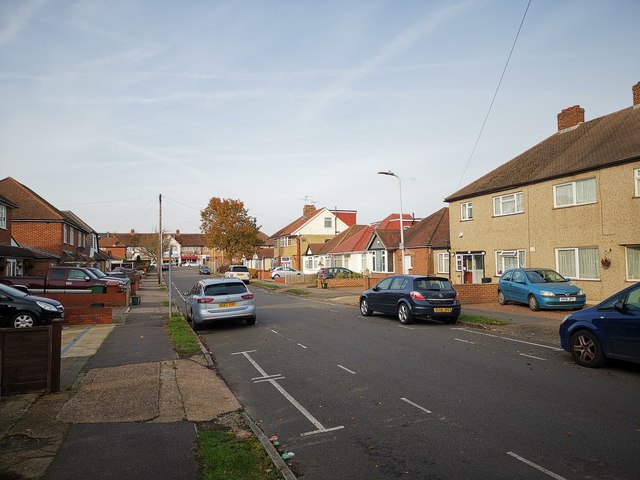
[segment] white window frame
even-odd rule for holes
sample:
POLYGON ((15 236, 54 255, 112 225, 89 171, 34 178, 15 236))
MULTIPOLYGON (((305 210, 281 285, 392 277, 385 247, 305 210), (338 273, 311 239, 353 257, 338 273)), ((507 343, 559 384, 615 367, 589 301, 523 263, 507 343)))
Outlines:
POLYGON ((437 272, 441 274, 450 274, 450 256, 449 252, 439 252, 437 255, 438 262, 437 267, 437 272))
POLYGON ((18 274, 18 264, 16 259, 6 259, 5 274, 7 276, 17 276, 18 274))
POLYGON ((519 214, 524 212, 523 195, 522 191, 510 194, 493 197, 493 208, 494 216, 505 216, 519 214), (504 208, 504 204, 513 201, 514 203, 514 211, 505 213, 503 212, 504 208))
POLYGON ((5 231, 7 228, 7 209, 5 205, 0 205, 0 228, 4 229, 5 231))
POLYGON ((554 202, 554 208, 562 208, 575 206, 582 205, 592 204, 597 203, 597 199, 596 180, 594 176, 589 178, 583 179, 565 183, 559 184, 553 186, 554 202), (577 188, 578 184, 583 184, 588 182, 593 184, 593 192, 595 199, 591 201, 585 201, 579 202, 577 196, 577 188), (557 192, 558 188, 567 186, 571 186, 571 203, 559 204, 558 201, 558 197, 557 192))
POLYGON ((510 268, 526 268, 526 254, 524 249, 514 249, 510 250, 498 250, 495 252, 495 256, 496 276, 501 276, 504 272, 506 270, 510 268), (516 263, 515 267, 505 268, 504 261, 505 258, 516 258, 516 263))
POLYGON ((636 197, 640 197, 640 168, 634 170, 635 182, 635 195, 636 197))
POLYGON ((556 270, 563 276, 579 280, 600 280, 601 271, 600 270, 600 264, 599 247, 568 247, 566 248, 555 248, 556 266, 556 270), (580 271, 580 259, 579 255, 581 250, 592 250, 594 249, 597 251, 595 268, 596 266, 597 277, 583 277, 580 271), (575 275, 562 271, 560 266, 559 257, 559 251, 574 251, 575 275))
POLYGON ((637 255, 640 256, 640 245, 636 245, 632 246, 625 246, 625 251, 626 277, 627 281, 640 281, 640 267, 638 267, 638 271, 633 274, 630 270, 630 251, 637 251, 637 255))
POLYGON ((333 226, 332 217, 324 217, 324 227, 327 228, 332 228, 333 226))
POLYGON ((473 219, 473 202, 463 202, 465 203, 461 203, 461 221, 468 221, 473 219))
POLYGON ((389 252, 386 250, 372 250, 373 258, 373 272, 380 273, 389 273, 389 252), (378 254, 380 254, 382 258, 381 257, 381 262, 383 269, 381 270, 377 270, 376 259, 378 258, 378 254))
POLYGON ((75 245, 74 229, 71 226, 69 229, 69 244, 71 245, 75 245))
POLYGON ((66 224, 64 224, 63 227, 63 243, 66 244, 68 243, 68 228, 66 224))

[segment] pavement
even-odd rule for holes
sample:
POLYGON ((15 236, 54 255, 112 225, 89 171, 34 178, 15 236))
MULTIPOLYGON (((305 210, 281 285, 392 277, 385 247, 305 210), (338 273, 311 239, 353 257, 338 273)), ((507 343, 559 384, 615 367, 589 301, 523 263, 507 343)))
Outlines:
MULTIPOLYGON (((156 278, 144 278, 140 290, 141 304, 116 312, 113 325, 66 326, 62 334, 61 392, 18 395, 0 398, 0 479, 85 479, 130 478, 155 480, 159 478, 198 479, 202 476, 197 454, 197 426, 205 424, 229 427, 240 437, 253 434, 260 440, 276 466, 287 480, 296 479, 269 441, 242 408, 235 396, 217 374, 213 362, 206 349, 191 358, 177 358, 163 324, 168 314, 166 289, 158 285, 156 278)), ((485 327, 502 334, 558 344, 558 327, 566 312, 532 312, 525 306, 496 304, 464 305, 462 313, 506 320, 508 325, 485 327)), ((338 289, 304 288, 313 300, 358 306, 360 288, 346 287, 338 289)), ((302 287, 278 284, 278 292, 285 294, 302 287)))

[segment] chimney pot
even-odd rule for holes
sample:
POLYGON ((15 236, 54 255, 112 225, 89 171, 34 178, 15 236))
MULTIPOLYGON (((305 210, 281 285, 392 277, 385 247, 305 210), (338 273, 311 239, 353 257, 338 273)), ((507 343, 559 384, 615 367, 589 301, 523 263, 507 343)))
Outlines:
POLYGON ((180 235, 180 230, 178 229, 176 229, 176 235, 180 235))
POLYGON ((575 126, 580 123, 584 123, 585 119, 584 114, 585 110, 578 105, 574 105, 574 106, 564 109, 557 115, 558 131, 561 131, 575 126))
POLYGON ((135 229, 132 228, 130 232, 132 234, 136 233, 135 232, 135 229))
POLYGON ((635 108, 640 108, 640 82, 637 82, 632 88, 633 100, 633 104, 635 108))

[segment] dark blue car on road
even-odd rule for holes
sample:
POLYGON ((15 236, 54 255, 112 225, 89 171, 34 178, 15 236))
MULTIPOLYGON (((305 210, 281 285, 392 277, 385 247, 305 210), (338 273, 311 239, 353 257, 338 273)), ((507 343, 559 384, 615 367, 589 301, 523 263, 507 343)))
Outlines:
POLYGON ((458 295, 447 278, 415 275, 399 275, 384 278, 374 287, 361 293, 359 305, 362 315, 369 316, 376 312, 397 315, 401 323, 406 324, 413 323, 415 317, 428 317, 441 320, 447 323, 456 323, 460 314, 461 306, 458 295))
POLYGON ((574 360, 577 364, 588 367, 599 367, 605 364, 607 357, 640 363, 640 282, 621 291, 597 305, 566 316, 560 326, 559 332, 562 348, 571 353, 574 360))

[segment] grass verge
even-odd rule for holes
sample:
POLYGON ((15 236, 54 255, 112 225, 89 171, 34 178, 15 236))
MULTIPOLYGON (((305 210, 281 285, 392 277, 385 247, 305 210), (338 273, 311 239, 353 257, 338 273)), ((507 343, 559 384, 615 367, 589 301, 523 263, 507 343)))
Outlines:
POLYGON ((251 285, 254 285, 258 287, 273 290, 277 290, 280 288, 277 284, 271 283, 265 283, 261 282, 251 281, 251 285))
POLYGON ((250 436, 246 438, 238 438, 233 432, 218 430, 199 430, 199 452, 203 464, 205 480, 280 480, 284 478, 280 472, 276 469, 257 438, 250 436))
POLYGON ((306 296, 312 293, 305 289, 296 288, 292 288, 286 291, 289 293, 296 295, 302 296, 306 296))
POLYGON ((196 334, 185 320, 180 314, 174 314, 166 321, 166 327, 168 331, 175 350, 180 358, 186 358, 200 352, 200 348, 196 334))
POLYGON ((458 317, 460 322, 487 325, 506 325, 509 323, 504 321, 498 320, 491 318, 482 316, 470 315, 466 315, 462 314, 458 317))

